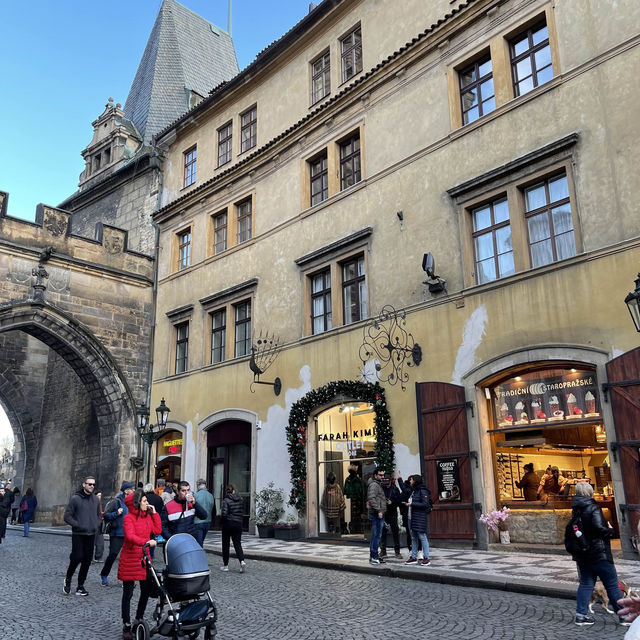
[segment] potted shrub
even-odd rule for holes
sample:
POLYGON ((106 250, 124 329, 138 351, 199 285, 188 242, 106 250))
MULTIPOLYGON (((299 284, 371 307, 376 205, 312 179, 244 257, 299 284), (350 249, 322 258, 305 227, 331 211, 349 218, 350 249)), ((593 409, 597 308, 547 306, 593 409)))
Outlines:
POLYGON ((284 490, 275 488, 274 482, 270 482, 267 486, 260 491, 254 494, 255 512, 252 520, 256 524, 260 538, 275 537, 274 526, 284 512, 283 504, 284 502, 284 490))
POLYGON ((286 522, 280 521, 275 524, 274 527, 275 538, 285 540, 300 539, 301 533, 299 523, 295 521, 294 515, 289 515, 286 522))

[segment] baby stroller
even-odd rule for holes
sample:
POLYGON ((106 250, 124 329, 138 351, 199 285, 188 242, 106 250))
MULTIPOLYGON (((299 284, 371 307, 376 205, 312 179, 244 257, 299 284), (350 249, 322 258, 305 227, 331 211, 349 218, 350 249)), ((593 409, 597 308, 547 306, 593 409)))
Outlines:
POLYGON ((192 640, 199 637, 200 630, 204 628, 204 640, 212 640, 216 635, 217 610, 209 592, 209 577, 210 573, 205 552, 191 535, 183 533, 174 535, 165 543, 164 550, 165 569, 159 573, 154 569, 148 550, 148 544, 144 545, 142 564, 147 568, 151 584, 151 596, 158 599, 153 615, 154 624, 150 627, 145 620, 135 623, 133 629, 135 640, 146 640, 155 634, 178 640, 192 640))

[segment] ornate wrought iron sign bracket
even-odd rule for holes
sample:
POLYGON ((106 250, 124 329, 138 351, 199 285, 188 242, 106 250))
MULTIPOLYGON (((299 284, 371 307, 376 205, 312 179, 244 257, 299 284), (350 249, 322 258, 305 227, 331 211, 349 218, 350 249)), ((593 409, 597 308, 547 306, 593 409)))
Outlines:
POLYGON ((275 395, 279 396, 282 389, 282 383, 280 378, 277 376, 273 382, 261 381, 260 376, 265 373, 277 358, 281 349, 281 345, 278 339, 273 336, 269 337, 268 332, 263 336, 261 331, 258 337, 251 346, 251 354, 249 366, 254 375, 254 379, 250 385, 250 391, 255 394, 254 385, 259 384, 273 386, 275 395))
POLYGON ((418 366, 422 360, 422 349, 415 341, 411 333, 406 331, 406 314, 404 310, 397 311, 392 305, 385 305, 380 314, 363 328, 363 342, 359 350, 359 357, 364 364, 371 360, 376 360, 375 368, 379 382, 388 382, 391 386, 400 383, 402 390, 406 390, 405 384, 409 379, 409 374, 405 370, 405 365, 409 367, 418 366))

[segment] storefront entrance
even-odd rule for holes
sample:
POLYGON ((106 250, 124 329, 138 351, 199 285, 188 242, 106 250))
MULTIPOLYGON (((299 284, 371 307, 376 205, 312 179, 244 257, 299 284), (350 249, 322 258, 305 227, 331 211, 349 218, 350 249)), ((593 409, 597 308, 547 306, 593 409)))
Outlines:
POLYGON ((353 402, 340 404, 317 415, 317 433, 318 443, 317 458, 318 498, 318 529, 320 537, 363 539, 370 528, 366 505, 366 485, 375 468, 374 450, 376 439, 373 408, 366 403, 353 402))
POLYGON ((251 425, 245 421, 233 420, 218 423, 207 432, 208 458, 208 486, 215 498, 214 516, 212 527, 216 529, 220 528, 220 512, 226 486, 231 483, 242 500, 244 509, 243 524, 243 529, 248 530, 250 507, 251 459, 251 425))
POLYGON ((183 441, 181 432, 177 431, 170 431, 163 434, 157 442, 156 473, 156 480, 160 479, 164 479, 167 484, 180 481, 182 479, 181 475, 182 463, 182 449, 183 441))

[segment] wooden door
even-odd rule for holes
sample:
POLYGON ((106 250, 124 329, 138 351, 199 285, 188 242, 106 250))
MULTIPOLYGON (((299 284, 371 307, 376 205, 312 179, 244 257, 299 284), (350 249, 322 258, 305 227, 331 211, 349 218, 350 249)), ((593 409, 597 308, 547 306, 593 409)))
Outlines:
POLYGON ((640 346, 610 361, 607 365, 607 373, 608 381, 604 386, 610 397, 614 419, 616 438, 609 445, 613 459, 619 459, 626 500, 626 504, 619 504, 624 520, 628 519, 631 535, 636 535, 638 523, 640 519, 640 346))
POLYGON ((416 383, 416 393, 418 405, 420 446, 423 469, 427 487, 431 490, 434 504, 429 523, 429 537, 435 539, 475 539, 476 533, 471 466, 471 456, 476 464, 477 454, 469 451, 466 415, 466 405, 463 387, 439 382, 416 383), (436 464, 454 460, 459 474, 459 500, 442 500, 438 492, 438 477, 436 464))

